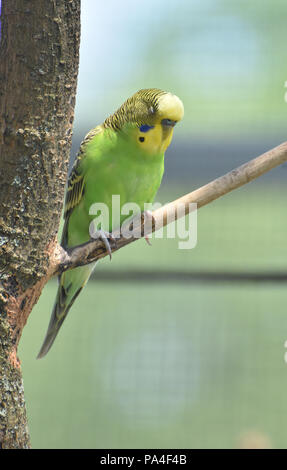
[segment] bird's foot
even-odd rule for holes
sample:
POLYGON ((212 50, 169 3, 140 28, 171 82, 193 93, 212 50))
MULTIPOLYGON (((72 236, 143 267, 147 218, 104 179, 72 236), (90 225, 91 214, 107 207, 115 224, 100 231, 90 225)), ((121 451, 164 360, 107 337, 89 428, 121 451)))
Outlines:
POLYGON ((126 231, 124 227, 123 233, 128 234, 128 237, 139 238, 144 237, 148 244, 151 245, 148 235, 152 232, 152 229, 155 223, 155 220, 153 216, 151 211, 144 211, 135 215, 132 219, 128 221, 128 226, 126 231))
MULTIPOLYGON (((151 230, 155 221, 152 212, 148 210, 141 212, 141 217, 142 221, 144 224, 144 230, 151 230)), ((151 243, 148 235, 144 235, 144 237, 148 245, 150 246, 152 245, 151 243)))
POLYGON ((115 247, 117 243, 115 238, 114 238, 110 232, 107 232, 103 230, 97 230, 93 235, 93 239, 95 239, 99 238, 104 244, 107 252, 108 252, 111 261, 112 257, 112 253, 110 241, 112 241, 114 244, 115 247))
POLYGON ((152 246, 152 244, 148 236, 147 235, 144 237, 146 241, 149 246, 152 246))

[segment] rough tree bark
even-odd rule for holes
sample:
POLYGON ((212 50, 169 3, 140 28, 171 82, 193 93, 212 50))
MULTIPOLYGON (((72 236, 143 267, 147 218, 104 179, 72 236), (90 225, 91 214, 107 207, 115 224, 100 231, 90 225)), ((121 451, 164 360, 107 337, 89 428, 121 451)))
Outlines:
POLYGON ((0 375, 0 448, 26 448, 30 446, 20 365, 16 355, 17 345, 28 316, 39 297, 47 279, 56 244, 66 181, 71 140, 79 56, 80 24, 80 0, 2 0, 0 59, 0 375))

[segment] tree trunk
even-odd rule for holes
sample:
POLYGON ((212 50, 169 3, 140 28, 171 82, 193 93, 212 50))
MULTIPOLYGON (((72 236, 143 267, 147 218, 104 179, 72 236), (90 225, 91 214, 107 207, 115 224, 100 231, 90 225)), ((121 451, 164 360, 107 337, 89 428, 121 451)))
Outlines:
POLYGON ((25 323, 49 276, 49 270, 53 260, 64 195, 71 140, 78 67, 80 28, 80 0, 2 0, 0 60, 0 374, 0 448, 26 448, 30 446, 20 365, 17 356, 17 346, 25 323))

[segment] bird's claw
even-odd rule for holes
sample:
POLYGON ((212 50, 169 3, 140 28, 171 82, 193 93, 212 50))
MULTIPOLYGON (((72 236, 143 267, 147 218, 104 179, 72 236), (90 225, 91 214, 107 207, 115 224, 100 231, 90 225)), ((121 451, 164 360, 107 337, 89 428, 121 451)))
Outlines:
POLYGON ((148 236, 152 231, 153 226, 155 225, 155 220, 153 216, 152 212, 147 210, 148 211, 142 211, 144 212, 138 214, 130 221, 129 222, 129 228, 128 228, 130 236, 132 236, 135 238, 139 238, 144 237, 146 241, 150 246, 152 244, 151 243, 148 236), (148 234, 145 233, 147 232, 148 234))
POLYGON ((145 237, 144 237, 146 241, 149 246, 152 246, 152 244, 147 234, 145 237))
POLYGON ((110 232, 107 232, 103 230, 98 230, 94 233, 93 238, 99 238, 104 244, 107 252, 109 255, 111 261, 112 257, 112 253, 111 246, 109 240, 111 240, 114 244, 116 247, 116 240, 112 235, 110 232))
MULTIPOLYGON (((141 217, 143 224, 144 222, 144 227, 146 227, 146 225, 150 228, 152 228, 155 222, 152 212, 148 210, 141 212, 141 217)), ((150 246, 152 245, 151 243, 148 235, 144 235, 144 237, 148 245, 150 246)))

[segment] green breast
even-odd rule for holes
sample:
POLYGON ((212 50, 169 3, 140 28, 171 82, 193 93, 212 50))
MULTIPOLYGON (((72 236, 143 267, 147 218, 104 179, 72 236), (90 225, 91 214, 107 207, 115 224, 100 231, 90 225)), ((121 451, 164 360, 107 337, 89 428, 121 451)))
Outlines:
MULTIPOLYGON (((164 154, 147 154, 142 150, 134 139, 130 139, 128 134, 119 134, 115 132, 106 131, 97 136, 86 145, 84 157, 81 161, 81 167, 85 180, 85 187, 82 201, 74 209, 70 216, 68 231, 68 245, 72 246, 89 240, 89 224, 97 215, 88 213, 94 203, 104 203, 103 210, 109 210, 108 222, 102 229, 112 231, 118 224, 118 215, 112 212, 112 196, 118 196, 119 205, 121 210, 126 203, 133 203, 139 205, 139 210, 143 212, 145 203, 153 202, 157 191, 160 185, 164 169, 164 154)), ((129 216, 123 213, 120 218, 120 224, 129 216)))

